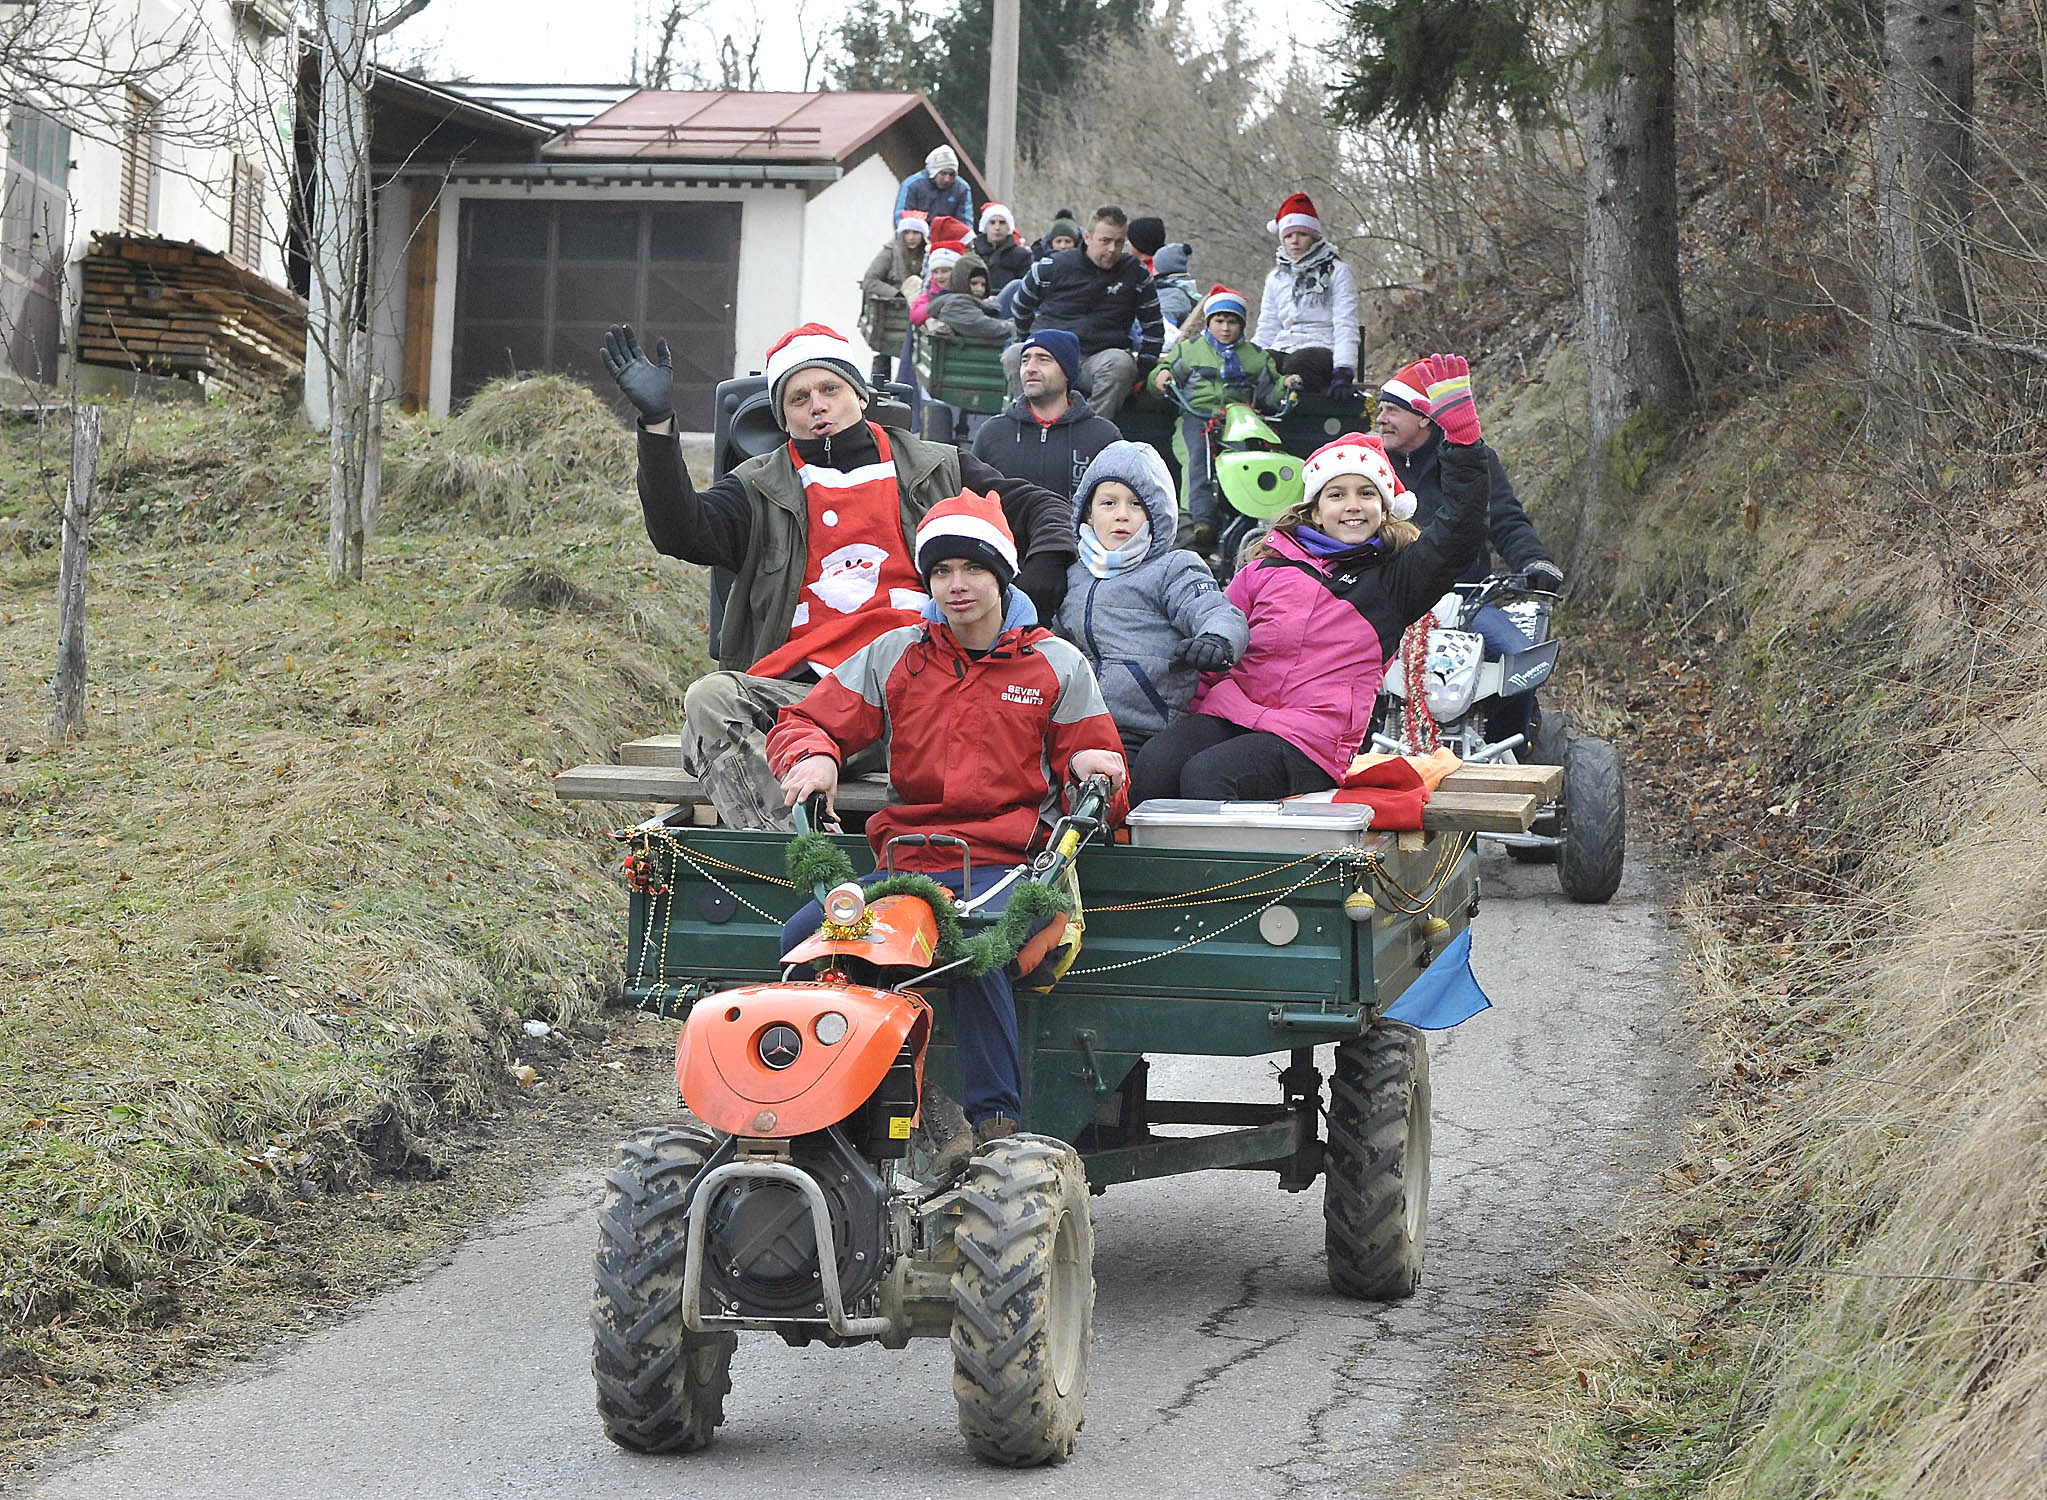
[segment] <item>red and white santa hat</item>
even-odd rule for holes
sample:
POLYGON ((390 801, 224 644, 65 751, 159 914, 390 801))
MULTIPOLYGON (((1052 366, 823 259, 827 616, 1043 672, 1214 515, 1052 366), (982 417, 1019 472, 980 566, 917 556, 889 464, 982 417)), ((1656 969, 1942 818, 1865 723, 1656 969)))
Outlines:
POLYGON ((939 215, 930 222, 930 239, 934 245, 948 244, 963 246, 971 239, 973 231, 963 220, 949 215, 939 215))
POLYGON ((1389 403, 1426 418, 1432 416, 1432 403, 1425 393, 1431 378, 1425 362, 1417 361, 1405 367, 1383 384, 1380 390, 1381 403, 1389 403))
POLYGON ((964 558, 991 570, 1006 589, 1014 580, 1019 566, 1015 540, 996 495, 967 491, 934 505, 917 527, 915 549, 917 572, 926 582, 938 562, 951 558, 964 558))
POLYGON ((935 284, 948 274, 966 252, 966 246, 955 242, 933 245, 927 254, 926 269, 927 280, 935 284))
POLYGON ((765 369, 776 420, 784 425, 782 408, 783 388, 788 378, 799 370, 812 367, 828 368, 845 377, 865 401, 869 391, 853 346, 844 336, 822 323, 811 322, 801 325, 783 336, 768 352, 765 369))
POLYGON ((929 237, 930 225, 928 215, 922 211, 905 209, 899 217, 897 224, 898 234, 912 230, 929 237))
POLYGON ((989 221, 993 217, 1000 216, 1014 232, 1016 225, 1015 217, 1006 205, 991 201, 983 206, 977 222, 977 228, 984 237, 988 232, 989 221))
POLYGON ((1415 512, 1415 498, 1399 479, 1378 437, 1349 431, 1314 451, 1303 466, 1304 502, 1312 506, 1324 485, 1339 475, 1358 475, 1365 478, 1377 489, 1389 518, 1408 521, 1415 512))
POLYGON ((1204 321, 1219 314, 1230 314, 1241 320, 1248 320, 1248 302, 1243 293, 1216 283, 1203 300, 1202 305, 1204 321))
POLYGON ((1307 229, 1319 235, 1323 227, 1311 199, 1304 193, 1295 192, 1285 199, 1274 219, 1267 225, 1270 233, 1283 234, 1292 229, 1307 229))

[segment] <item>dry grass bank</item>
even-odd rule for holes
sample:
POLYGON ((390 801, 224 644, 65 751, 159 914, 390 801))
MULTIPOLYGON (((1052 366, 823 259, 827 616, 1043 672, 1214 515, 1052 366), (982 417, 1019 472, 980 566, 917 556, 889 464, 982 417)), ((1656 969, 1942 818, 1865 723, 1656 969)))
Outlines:
POLYGON ((397 420, 387 447, 389 504, 361 586, 325 582, 324 444, 279 414, 243 409, 152 409, 108 415, 108 495, 91 559, 87 733, 60 746, 46 732, 55 632, 47 443, 32 427, 0 428, 0 515, 10 522, 0 572, 0 1254, 0 1378, 59 1387, 119 1329, 176 1319, 192 1289, 231 1259, 262 1251, 282 1203, 361 1189, 376 1175, 437 1173, 434 1128, 500 1095, 533 1017, 572 1026, 617 991, 622 897, 607 827, 622 811, 554 800, 550 774, 675 719, 684 685, 704 666, 700 588, 648 548, 632 495, 630 436, 580 386, 536 379, 492 388, 455 423, 397 420))
POLYGON ((1864 466, 1854 394, 1811 381, 1738 407, 1639 498, 1608 619, 1595 625, 1603 689, 1625 718, 1636 801, 1691 858, 1683 908, 1692 957, 1684 988, 1707 1045, 1713 1113, 1697 1123, 1646 1212, 1616 1240, 1617 1270, 1591 1278, 1548 1309, 1507 1397, 1511 1436, 1429 1491, 1469 1496, 2013 1497, 2038 1495, 2047 1451, 2047 896, 2047 616, 2037 539, 2047 527, 2047 429, 2033 418, 1934 496, 1864 466))

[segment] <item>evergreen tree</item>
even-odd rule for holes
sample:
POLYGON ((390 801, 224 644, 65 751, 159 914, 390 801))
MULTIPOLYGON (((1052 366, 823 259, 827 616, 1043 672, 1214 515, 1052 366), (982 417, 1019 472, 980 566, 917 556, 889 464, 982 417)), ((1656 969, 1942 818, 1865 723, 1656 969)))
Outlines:
POLYGON ((1361 127, 1383 120, 1410 137, 1426 137, 1456 108, 1506 116, 1518 124, 1535 124, 1550 115, 1560 87, 1558 74, 1542 50, 1535 0, 1351 0, 1346 6, 1345 39, 1330 52, 1344 71, 1332 97, 1332 112, 1343 122, 1361 127))
MULTIPOLYGON (((1034 0, 1020 8, 1018 71, 1018 145, 1021 155, 1030 156, 1044 129, 1058 118, 1058 102, 1074 86, 1084 62, 1112 38, 1133 36, 1148 17, 1147 0, 1034 0)), ((938 20, 926 54, 934 60, 935 85, 930 91, 934 102, 971 157, 978 162, 985 153, 989 50, 993 31, 993 0, 960 0, 952 11, 938 20)))
POLYGON ((929 28, 910 0, 865 0, 849 9, 835 33, 828 82, 831 87, 844 90, 892 92, 932 91, 937 80, 933 60, 936 55, 929 28))

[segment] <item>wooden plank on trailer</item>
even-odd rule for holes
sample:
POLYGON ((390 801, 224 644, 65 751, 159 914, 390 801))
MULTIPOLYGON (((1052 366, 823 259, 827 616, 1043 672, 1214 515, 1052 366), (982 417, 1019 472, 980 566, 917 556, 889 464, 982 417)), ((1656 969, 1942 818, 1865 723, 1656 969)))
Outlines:
POLYGON ((1526 832, 1531 826, 1545 799, 1528 793, 1450 791, 1446 783, 1429 800, 1423 811, 1423 829, 1433 832, 1461 831, 1476 832, 1526 832))
POLYGON ((1442 789, 1477 792, 1514 792, 1538 795, 1546 801, 1555 798, 1560 788, 1563 774, 1561 766, 1488 764, 1464 764, 1443 780, 1442 789))
MULTIPOLYGON (((709 805, 700 783, 678 766, 656 766, 593 764, 576 767, 558 774, 552 781, 556 797, 563 800, 596 800, 638 802, 664 802, 677 805, 709 805)), ((888 805, 893 798, 885 779, 859 778, 841 784, 835 803, 844 812, 870 813, 888 805)))
POLYGON ((625 743, 619 747, 619 760, 626 765, 672 767, 680 763, 680 733, 672 733, 646 737, 625 743))

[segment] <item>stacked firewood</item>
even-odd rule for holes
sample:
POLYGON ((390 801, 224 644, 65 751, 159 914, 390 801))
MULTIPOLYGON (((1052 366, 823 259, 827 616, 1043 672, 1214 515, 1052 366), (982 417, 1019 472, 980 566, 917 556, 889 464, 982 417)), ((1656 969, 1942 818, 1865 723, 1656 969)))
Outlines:
POLYGON ((150 236, 97 234, 84 261, 77 357, 85 362, 209 380, 234 390, 263 391, 302 373, 306 334, 306 306, 302 299, 209 249, 150 236))

